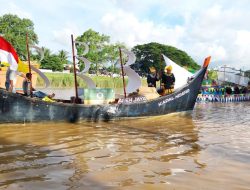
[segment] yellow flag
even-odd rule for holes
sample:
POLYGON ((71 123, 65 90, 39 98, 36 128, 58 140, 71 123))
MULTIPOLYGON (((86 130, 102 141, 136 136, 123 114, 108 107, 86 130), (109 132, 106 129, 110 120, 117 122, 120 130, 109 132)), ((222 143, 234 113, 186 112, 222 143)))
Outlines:
POLYGON ((25 63, 23 63, 19 58, 18 63, 18 69, 16 69, 20 72, 27 73, 29 72, 29 65, 25 63))

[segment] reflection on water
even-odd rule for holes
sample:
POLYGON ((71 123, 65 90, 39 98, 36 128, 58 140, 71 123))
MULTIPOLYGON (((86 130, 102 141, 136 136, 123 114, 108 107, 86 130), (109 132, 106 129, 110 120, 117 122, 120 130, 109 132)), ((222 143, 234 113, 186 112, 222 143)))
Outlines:
POLYGON ((102 122, 96 123, 84 122, 76 124, 65 123, 0 125, 0 187, 6 189, 169 189, 249 189, 250 169, 250 131, 249 127, 250 119, 249 103, 234 103, 232 104, 198 104, 192 115, 174 114, 165 116, 132 120, 125 120, 106 123, 102 122))

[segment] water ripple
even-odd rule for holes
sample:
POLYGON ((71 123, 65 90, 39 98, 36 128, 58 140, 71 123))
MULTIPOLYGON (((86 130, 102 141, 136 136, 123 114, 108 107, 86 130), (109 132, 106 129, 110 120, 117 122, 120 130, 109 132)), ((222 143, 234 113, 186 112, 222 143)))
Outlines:
POLYGON ((77 124, 55 123, 50 124, 0 125, 0 187, 7 189, 136 189, 186 189, 201 188, 198 184, 215 189, 223 189, 224 185, 231 186, 227 189, 245 189, 249 188, 250 152, 250 125, 250 114, 249 103, 229 103, 225 104, 197 104, 192 115, 174 114, 164 116, 133 120, 127 120, 115 121, 107 123, 103 122, 96 123, 88 122, 82 122, 77 124))

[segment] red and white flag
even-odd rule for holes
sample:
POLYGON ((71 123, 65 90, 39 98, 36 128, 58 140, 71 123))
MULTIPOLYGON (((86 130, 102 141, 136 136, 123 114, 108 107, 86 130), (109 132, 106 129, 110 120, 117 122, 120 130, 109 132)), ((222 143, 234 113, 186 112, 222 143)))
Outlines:
POLYGON ((16 71, 18 67, 18 65, 19 59, 17 54, 15 50, 9 42, 4 39, 4 38, 0 36, 0 60, 2 64, 6 64, 10 66, 10 69, 16 71))

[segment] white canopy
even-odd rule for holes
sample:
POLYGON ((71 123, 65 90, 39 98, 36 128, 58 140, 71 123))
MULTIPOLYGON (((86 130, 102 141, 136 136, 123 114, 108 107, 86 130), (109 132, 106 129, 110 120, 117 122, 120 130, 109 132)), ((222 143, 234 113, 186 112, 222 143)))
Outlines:
POLYGON ((166 65, 171 65, 173 69, 172 71, 175 77, 175 89, 179 88, 183 86, 188 83, 187 82, 188 78, 189 78, 194 75, 188 71, 177 64, 164 55, 162 54, 164 58, 166 65))
POLYGON ((234 73, 224 72, 218 71, 218 81, 221 82, 228 82, 236 84, 247 87, 248 86, 249 78, 239 75, 238 75, 234 73))

